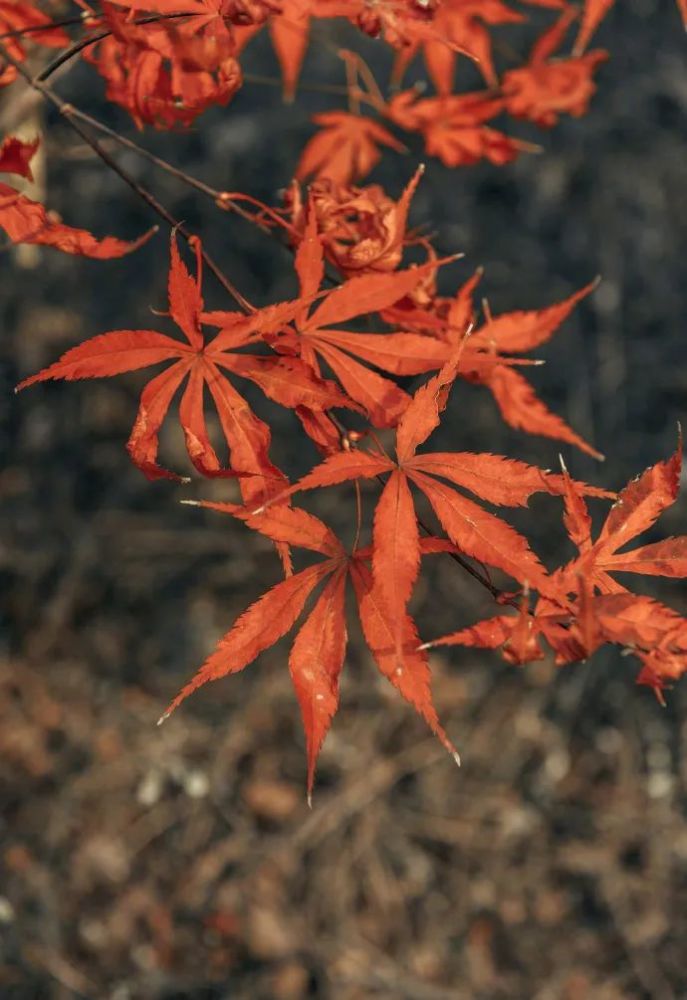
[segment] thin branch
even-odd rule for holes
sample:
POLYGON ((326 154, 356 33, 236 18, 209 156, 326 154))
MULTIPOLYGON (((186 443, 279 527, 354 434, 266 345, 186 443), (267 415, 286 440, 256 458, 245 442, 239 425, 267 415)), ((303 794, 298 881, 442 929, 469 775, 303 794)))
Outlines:
MULTIPOLYGON (((44 98, 56 108, 69 124, 72 129, 90 146, 103 162, 111 169, 161 218, 177 231, 188 242, 194 241, 194 234, 179 220, 150 192, 116 162, 105 148, 85 130, 75 114, 73 106, 58 96, 49 86, 37 79, 33 78, 23 65, 10 54, 4 43, 0 42, 0 52, 9 63, 15 67, 30 87, 41 93, 44 98)), ((225 289, 245 312, 250 313, 256 311, 251 303, 240 293, 214 260, 206 251, 202 249, 202 256, 206 265, 225 289)))
POLYGON ((216 189, 165 160, 123 135, 87 113, 71 105, 64 105, 62 113, 67 114, 109 137, 122 146, 142 157, 160 169, 200 192, 208 196, 221 208, 234 211, 244 219, 261 227, 265 228, 255 217, 235 203, 233 195, 216 189))
MULTIPOLYGON (((519 605, 515 599, 508 597, 504 597, 504 591, 494 585, 489 579, 486 574, 482 573, 470 564, 464 557, 457 553, 450 552, 446 554, 464 570, 489 591, 494 600, 501 604, 507 604, 519 610, 519 605)), ((424 521, 418 516, 417 518, 418 524, 423 531, 429 536, 433 534, 424 521)))
MULTIPOLYGON (((76 42, 47 65, 36 78, 36 82, 45 82, 57 70, 63 65, 86 48, 108 37, 113 33, 111 29, 106 29, 76 42)), ((144 18, 135 19, 131 23, 135 25, 143 25, 168 20, 197 16, 197 12, 150 15, 144 18)))
MULTIPOLYGON (((155 212, 174 229, 189 243, 195 241, 195 235, 163 205, 154 195, 141 185, 126 171, 121 168, 98 141, 92 138, 73 117, 71 105, 61 102, 57 106, 70 125, 104 162, 108 166, 155 212)), ((254 307, 233 284, 210 255, 203 248, 201 252, 204 263, 225 289, 245 312, 250 313, 256 311, 254 307)))
MULTIPOLYGON (((26 26, 22 28, 0 33, 0 41, 5 39, 20 38, 26 35, 45 32, 55 29, 83 25, 85 21, 84 15, 59 21, 54 21, 39 25, 26 26)), ((92 17, 92 15, 87 15, 86 19, 92 17)))

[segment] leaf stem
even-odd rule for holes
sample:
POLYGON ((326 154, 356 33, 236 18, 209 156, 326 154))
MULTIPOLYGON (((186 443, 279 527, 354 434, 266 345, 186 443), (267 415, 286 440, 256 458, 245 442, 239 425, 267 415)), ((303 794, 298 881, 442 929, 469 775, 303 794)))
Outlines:
POLYGON ((360 485, 359 481, 355 480, 356 504, 356 532, 352 550, 354 555, 358 548, 360 538, 362 518, 362 505, 360 485))

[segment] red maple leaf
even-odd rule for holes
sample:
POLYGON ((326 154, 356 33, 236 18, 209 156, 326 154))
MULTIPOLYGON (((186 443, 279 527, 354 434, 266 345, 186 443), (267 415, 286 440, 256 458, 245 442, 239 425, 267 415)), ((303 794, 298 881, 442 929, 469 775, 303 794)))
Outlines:
POLYGON ((117 258, 136 250, 152 236, 156 229, 152 229, 137 240, 129 242, 112 237, 97 238, 88 231, 63 224, 41 204, 21 194, 10 186, 0 183, 0 228, 6 232, 12 243, 24 243, 50 246, 66 253, 85 256, 98 259, 117 258))
POLYGON ((591 536, 591 520, 580 486, 574 483, 564 468, 561 491, 565 502, 564 524, 580 556, 548 577, 548 593, 537 601, 531 612, 527 595, 523 595, 519 614, 501 614, 425 644, 423 648, 454 645, 499 649, 507 661, 519 664, 544 657, 539 640, 543 638, 555 653, 557 665, 587 658, 604 643, 618 644, 635 653, 644 665, 637 681, 651 686, 659 697, 665 684, 687 672, 687 619, 651 598, 629 592, 610 575, 625 572, 681 578, 687 576, 687 536, 671 538, 627 551, 617 551, 654 524, 658 517, 677 497, 681 469, 682 441, 669 461, 657 463, 627 485, 610 511, 595 542, 591 536))
POLYGON ((174 18, 140 24, 109 3, 103 5, 103 17, 107 34, 85 50, 84 59, 94 65, 107 82, 107 97, 128 110, 140 128, 145 123, 169 128, 177 124, 190 125, 197 116, 211 106, 226 104, 240 88, 242 81, 233 34, 221 15, 219 0, 199 0, 179 11, 179 4, 160 1, 137 5, 121 1, 120 6, 149 9, 174 18), (177 13, 189 13, 189 18, 176 18, 177 13))
MULTIPOLYGON (((332 455, 287 491, 287 496, 298 491, 388 475, 375 512, 373 532, 374 551, 373 566, 375 584, 396 626, 396 642, 401 643, 400 629, 418 572, 420 557, 419 529, 410 488, 411 483, 425 495, 452 544, 465 555, 498 568, 520 582, 547 592, 547 573, 523 536, 505 522, 441 481, 446 480, 495 505, 524 506, 534 492, 562 493, 563 480, 528 464, 486 453, 437 453, 417 455, 417 449, 438 425, 450 386, 457 375, 457 359, 452 359, 442 368, 441 372, 418 390, 401 418, 396 435, 396 462, 382 451, 355 450, 332 455)), ((604 493, 579 483, 578 489, 587 493, 604 493)))
MULTIPOLYGON (((422 645, 423 649, 458 645, 466 647, 499 650, 505 662, 519 665, 543 659, 545 655, 539 641, 541 635, 549 635, 555 644, 561 624, 565 626, 564 636, 568 650, 571 645, 569 634, 569 616, 559 609, 552 610, 547 608, 530 612, 528 599, 525 593, 521 599, 519 613, 502 614, 484 620, 422 645)), ((577 647, 573 647, 573 659, 580 658, 577 647)))
POLYGON ((528 65, 507 72, 502 79, 502 91, 508 112, 515 117, 527 119, 543 127, 550 127, 556 124, 561 113, 578 117, 586 113, 591 99, 596 89, 592 79, 593 74, 600 64, 607 60, 609 54, 599 50, 575 57, 555 60, 550 58, 560 45, 567 30, 575 15, 575 11, 569 10, 564 12, 559 21, 541 37, 532 50, 528 65))
POLYGON ((157 464, 158 432, 173 398, 182 383, 187 380, 179 411, 189 456, 199 472, 209 476, 241 474, 255 477, 255 481, 241 484, 245 499, 254 499, 271 492, 285 479, 269 459, 270 432, 268 426, 253 413, 245 399, 238 393, 224 372, 255 382, 270 399, 288 407, 305 406, 314 409, 349 405, 349 401, 332 383, 318 378, 309 366, 299 359, 249 354, 242 349, 260 340, 261 323, 281 314, 288 319, 299 307, 298 303, 284 303, 251 316, 235 313, 233 325, 227 325, 227 314, 223 314, 226 327, 207 345, 200 325, 204 315, 201 291, 200 244, 197 240, 198 275, 194 280, 181 260, 173 234, 169 278, 169 314, 185 336, 186 343, 151 330, 117 331, 99 335, 66 352, 56 363, 20 383, 18 389, 49 379, 77 379, 110 376, 170 361, 174 363, 152 379, 142 393, 139 411, 128 445, 132 460, 150 478, 180 478, 157 464), (223 469, 209 440, 204 413, 204 386, 210 390, 232 458, 233 470, 223 469))
POLYGON ((312 120, 323 128, 305 145, 296 172, 297 179, 302 180, 308 177, 327 178, 338 184, 347 185, 367 175, 379 161, 381 156, 378 147, 383 145, 401 152, 406 148, 383 126, 369 118, 347 112, 333 111, 314 115, 312 120))
MULTIPOLYGON (((435 262, 390 273, 364 274, 352 278, 330 292, 311 310, 310 305, 317 296, 324 274, 323 242, 318 234, 316 214, 310 205, 307 224, 297 251, 295 264, 300 284, 298 307, 294 309, 290 325, 273 326, 273 332, 265 332, 265 337, 278 351, 298 356, 319 374, 320 362, 326 364, 336 376, 348 397, 364 409, 374 427, 394 426, 409 402, 409 397, 395 382, 371 369, 368 364, 394 375, 416 374, 439 367, 446 354, 446 346, 435 340, 412 333, 367 334, 335 328, 340 324, 384 309, 401 299, 417 286, 427 272, 438 267, 435 262)), ((327 429, 328 419, 323 413, 314 421, 307 405, 298 409, 308 432, 324 447, 328 440, 334 449, 339 449, 339 434, 332 426, 327 429)), ((221 313, 212 320, 219 325, 223 321, 221 313)))
POLYGON ((592 596, 586 586, 581 586, 578 598, 561 604, 545 599, 539 601, 531 612, 524 596, 519 613, 498 615, 421 645, 421 649, 455 646, 498 650, 505 661, 517 665, 543 659, 546 655, 541 640, 552 649, 558 666, 586 659, 606 643, 619 645, 639 658, 643 665, 636 682, 652 687, 660 700, 667 682, 677 679, 687 672, 687 620, 672 609, 649 597, 627 592, 592 596))
MULTIPOLYGON (((496 316, 489 314, 485 322, 470 334, 463 351, 458 375, 471 382, 485 386, 492 392, 503 418, 509 425, 527 432, 567 442, 598 458, 604 457, 555 414, 538 398, 534 389, 517 366, 537 363, 518 357, 546 342, 571 313, 575 305, 597 286, 596 280, 561 302, 539 310, 521 310, 496 316)), ((476 313, 473 303, 475 288, 483 273, 479 269, 459 290, 453 299, 437 299, 430 309, 418 309, 408 302, 384 311, 383 317, 386 322, 428 333, 446 344, 446 358, 476 322, 476 313)))
POLYGON ((273 46, 281 68, 285 99, 289 102, 293 100, 304 57, 308 46, 310 17, 313 0, 283 0, 280 11, 273 14, 269 21, 269 31, 273 46))
POLYGON ((248 525, 279 544, 304 548, 325 556, 323 560, 281 581, 246 610, 192 679, 175 698, 159 721, 163 721, 187 696, 206 683, 241 670, 293 628, 315 588, 322 585, 319 596, 296 636, 289 659, 289 668, 301 711, 306 739, 309 798, 312 790, 317 757, 338 707, 340 676, 346 651, 347 633, 344 612, 345 582, 349 576, 353 586, 364 636, 379 670, 424 719, 457 760, 457 754, 439 722, 431 697, 430 672, 426 654, 418 648, 418 634, 413 620, 405 614, 400 622, 401 644, 394 643, 396 626, 372 581, 369 549, 355 549, 350 555, 324 522, 300 509, 278 506, 254 516, 231 505, 206 503, 210 507, 242 516, 248 525))
POLYGON ((625 593, 598 595, 594 597, 593 614, 606 641, 620 644, 639 657, 642 667, 636 682, 651 687, 661 703, 665 704, 663 691, 669 684, 687 673, 687 619, 665 605, 646 596, 625 593))
POLYGON ((475 60, 487 83, 492 87, 496 87, 498 82, 492 58, 490 33, 486 25, 521 22, 525 17, 511 9, 499 0, 445 0, 438 7, 433 23, 433 31, 431 35, 403 48, 397 57, 394 72, 394 81, 399 82, 406 68, 421 46, 428 72, 439 94, 448 95, 452 91, 456 56, 457 52, 462 52, 475 60))
MULTIPOLYGON (((309 41, 311 16, 323 16, 318 12, 316 0, 280 0, 278 8, 273 10, 267 24, 273 48, 281 70, 283 85, 283 97, 289 104, 293 101, 309 41)), ((261 33, 265 25, 258 19, 252 23, 235 25, 233 31, 238 55, 242 53, 251 40, 261 33)))
POLYGON ((523 664, 545 658, 542 639, 555 655, 555 661, 558 666, 586 659, 606 643, 615 644, 638 657, 643 665, 636 682, 651 687, 661 702, 665 685, 687 673, 687 619, 668 607, 649 597, 628 592, 594 595, 581 578, 577 598, 559 603, 550 599, 540 599, 531 612, 525 595, 519 613, 498 615, 422 645, 421 649, 458 645, 466 647, 499 650, 503 659, 512 664, 523 664))
POLYGON ((687 535, 656 542, 629 551, 618 551, 652 526, 664 510, 675 502, 679 490, 682 455, 682 440, 670 460, 659 462, 630 482, 620 494, 594 542, 591 533, 591 520, 584 500, 575 486, 566 478, 564 522, 569 535, 579 551, 579 556, 558 573, 557 584, 560 593, 576 591, 579 578, 583 578, 603 593, 621 593, 626 590, 611 574, 622 572, 678 578, 687 576, 687 535))
POLYGON ((485 124, 504 109, 504 101, 485 92, 476 92, 417 100, 417 91, 410 90, 395 96, 390 102, 388 111, 390 119, 404 129, 422 132, 427 153, 437 157, 448 167, 471 165, 484 158, 498 165, 512 162, 522 152, 538 151, 538 147, 511 137, 485 124))

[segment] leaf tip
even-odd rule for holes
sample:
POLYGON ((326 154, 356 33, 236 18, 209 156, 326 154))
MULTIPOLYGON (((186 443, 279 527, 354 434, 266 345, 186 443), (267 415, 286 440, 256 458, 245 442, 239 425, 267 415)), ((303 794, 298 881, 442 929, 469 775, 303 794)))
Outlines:
POLYGON ((433 643, 430 641, 417 646, 417 650, 420 651, 426 650, 432 647, 433 643))
POLYGON ((202 502, 197 500, 183 499, 178 502, 183 505, 194 506, 202 506, 202 502))
POLYGON ((461 761, 460 755, 457 751, 453 751, 451 754, 457 766, 460 767, 462 762, 461 761))
POLYGON ((161 715, 157 721, 156 725, 159 727, 170 717, 171 711, 168 709, 161 715))

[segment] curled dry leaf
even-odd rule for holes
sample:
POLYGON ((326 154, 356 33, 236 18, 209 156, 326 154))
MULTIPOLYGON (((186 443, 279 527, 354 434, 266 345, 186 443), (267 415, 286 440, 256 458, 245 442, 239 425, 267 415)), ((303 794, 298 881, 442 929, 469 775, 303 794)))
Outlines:
POLYGON ((63 224, 41 204, 18 192, 10 186, 0 183, 0 229, 4 230, 12 243, 25 243, 49 246, 68 254, 79 255, 101 260, 120 257, 132 252, 144 244, 157 231, 153 228, 137 240, 129 242, 108 236, 99 239, 88 231, 63 224))

